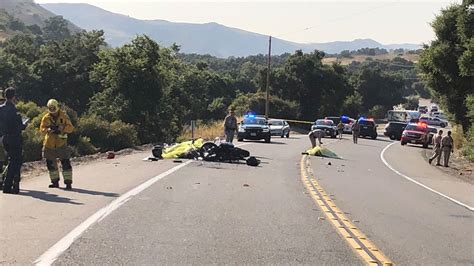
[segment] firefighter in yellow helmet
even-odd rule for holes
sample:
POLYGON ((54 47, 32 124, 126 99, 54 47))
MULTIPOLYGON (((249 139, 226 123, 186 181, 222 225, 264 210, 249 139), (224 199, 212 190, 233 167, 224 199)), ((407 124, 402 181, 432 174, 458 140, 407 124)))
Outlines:
POLYGON ((43 157, 46 161, 51 181, 50 188, 58 188, 59 186, 60 174, 58 170, 57 158, 60 160, 62 167, 62 173, 66 189, 72 189, 72 167, 70 161, 70 150, 67 144, 67 135, 73 132, 74 128, 70 120, 65 111, 60 110, 58 102, 54 99, 50 99, 47 104, 48 112, 41 120, 40 129, 41 132, 46 134, 43 143, 43 157))

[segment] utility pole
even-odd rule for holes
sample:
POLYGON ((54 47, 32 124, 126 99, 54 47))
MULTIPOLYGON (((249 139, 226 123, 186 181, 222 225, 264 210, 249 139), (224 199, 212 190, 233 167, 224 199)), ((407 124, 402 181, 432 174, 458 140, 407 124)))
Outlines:
POLYGON ((271 41, 272 37, 270 35, 269 37, 269 41, 268 60, 267 74, 266 93, 266 97, 265 112, 265 116, 268 120, 269 116, 269 88, 270 78, 270 74, 271 68, 270 70, 271 64, 271 41))

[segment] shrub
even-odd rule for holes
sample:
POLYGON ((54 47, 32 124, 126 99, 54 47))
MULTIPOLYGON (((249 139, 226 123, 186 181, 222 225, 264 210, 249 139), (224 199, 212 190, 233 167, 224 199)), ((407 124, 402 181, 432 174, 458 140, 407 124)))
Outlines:
POLYGON ((133 125, 125 123, 121 121, 115 121, 111 123, 95 115, 80 118, 78 124, 78 134, 84 137, 88 137, 92 145, 96 147, 101 151, 113 150, 117 150, 129 147, 132 147, 138 144, 137 130, 133 125))
POLYGON ((469 161, 474 162, 474 127, 471 127, 469 131, 467 132, 466 139, 467 141, 465 142, 462 150, 463 154, 469 161))
POLYGON ((23 160, 27 162, 32 161, 37 161, 42 159, 42 152, 43 136, 33 124, 31 124, 22 132, 23 138, 23 160))
MULTIPOLYGON (((264 93, 250 93, 248 94, 243 94, 239 96, 235 99, 231 105, 231 107, 234 107, 237 115, 243 115, 250 111, 261 115, 265 114, 265 103, 266 99, 264 93)), ((269 116, 273 118, 291 119, 292 118, 298 117, 299 113, 298 110, 299 108, 297 103, 290 101, 284 100, 278 97, 274 96, 270 96, 269 101, 269 116)))
POLYGON ((100 150, 94 146, 91 142, 91 139, 88 137, 84 136, 80 136, 74 148, 77 154, 77 156, 86 155, 88 155, 96 153, 100 150))
POLYGON ((35 119, 34 118, 39 116, 45 111, 36 104, 35 103, 30 101, 31 102, 18 102, 16 106, 19 111, 27 117, 31 119, 35 119))
POLYGON ((380 105, 374 105, 369 111, 369 115, 377 119, 379 119, 384 118, 387 111, 385 106, 380 105))

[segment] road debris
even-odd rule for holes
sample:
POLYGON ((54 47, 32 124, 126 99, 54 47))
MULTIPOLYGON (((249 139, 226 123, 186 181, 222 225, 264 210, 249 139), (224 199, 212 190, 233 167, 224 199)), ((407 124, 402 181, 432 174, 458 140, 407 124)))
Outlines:
POLYGON ((248 184, 244 184, 243 187, 249 187, 249 185, 248 184))

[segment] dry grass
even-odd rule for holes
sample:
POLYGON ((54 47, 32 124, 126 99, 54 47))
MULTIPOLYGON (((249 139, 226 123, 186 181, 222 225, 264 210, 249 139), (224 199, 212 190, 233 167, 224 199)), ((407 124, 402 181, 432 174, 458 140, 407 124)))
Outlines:
MULTIPOLYGON (((218 137, 222 139, 224 138, 224 135, 223 120, 218 121, 207 124, 198 124, 196 128, 195 127, 194 137, 197 138, 202 138, 205 140, 213 140, 218 137)), ((187 126, 183 131, 181 135, 178 139, 178 141, 183 141, 187 140, 192 139, 192 132, 190 126, 187 126)))

